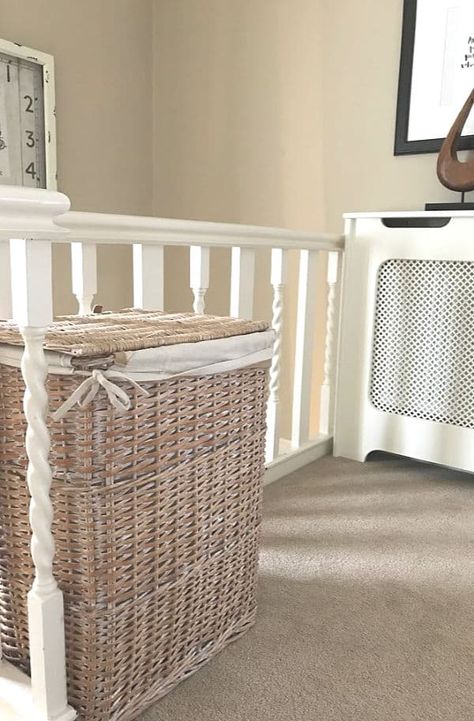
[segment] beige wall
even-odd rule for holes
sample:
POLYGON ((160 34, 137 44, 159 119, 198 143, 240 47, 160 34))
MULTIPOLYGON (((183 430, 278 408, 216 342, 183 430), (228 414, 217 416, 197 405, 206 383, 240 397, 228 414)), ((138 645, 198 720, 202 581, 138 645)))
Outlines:
POLYGON ((322 119, 320 98, 321 52, 315 39, 320 31, 319 3, 311 0, 156 0, 155 5, 155 208, 161 213, 230 221, 299 227, 316 226, 321 223, 323 204, 321 175, 322 119))
POLYGON ((344 211, 398 209, 423 209, 425 201, 440 201, 454 199, 454 194, 442 187, 436 179, 436 156, 432 154, 414 156, 394 157, 393 153, 403 0, 339 0, 335 2, 323 2, 324 108, 324 176, 328 227, 335 231, 342 227, 341 216, 344 211))
MULTIPOLYGON (((73 0, 0 0, 0 36, 52 53, 56 58, 59 178, 59 188, 71 196, 73 208, 269 224, 308 229, 340 229, 342 211, 421 207, 426 199, 442 200, 453 196, 435 180, 435 155, 393 157, 393 146, 401 23, 402 0, 340 0, 335 4, 320 0, 73 0)), ((129 250, 100 250, 101 293, 99 298, 108 308, 131 302, 129 250)), ((229 256, 223 251, 214 255, 208 310, 227 312, 229 256)), ((168 254, 170 280, 166 297, 171 308, 189 307, 190 295, 178 250, 168 254)), ((56 285, 57 311, 74 311, 66 247, 55 254, 60 271, 56 285)), ((258 283, 257 312, 269 316, 269 289, 258 283)), ((268 263, 259 256, 258 275, 268 272, 268 263)))
MULTIPOLYGON (((58 171, 58 188, 71 198, 73 209, 143 214, 151 214, 152 188, 152 79, 151 30, 152 0, 0 0, 0 36, 54 55, 56 72, 58 171)), ((109 308, 131 303, 130 248, 115 249, 101 248, 99 252, 100 292, 98 299, 109 308)), ((55 250, 55 312, 75 312, 76 305, 70 291, 69 250, 64 247, 55 250)))
POLYGON ((393 157, 393 147, 403 0, 341 0, 331 3, 321 0, 155 0, 154 34, 155 106, 155 212, 167 215, 271 224, 310 229, 326 227, 339 230, 342 212, 350 210, 421 208, 426 200, 441 200, 453 197, 435 178, 435 155, 393 157))
MULTIPOLYGON (((158 215, 273 225, 291 228, 321 228, 324 223, 324 197, 322 177, 321 49, 317 39, 321 29, 320 6, 313 0, 156 0, 154 21, 155 159, 154 210, 158 215)), ((229 283, 229 254, 224 251, 212 254, 211 287, 206 300, 209 312, 228 313, 229 283)), ((168 255, 167 306, 176 310, 189 309, 190 295, 187 276, 183 271, 186 253, 172 250, 168 255)), ((256 316, 271 318, 268 254, 260 253, 257 261, 256 316)), ((291 338, 285 349, 282 403, 288 407, 291 370, 291 338)), ((286 318, 294 317, 295 292, 288 299, 286 318)), ((294 280, 296 265, 292 258, 291 275, 294 280)))
POLYGON ((331 3, 324 0, 155 0, 155 210, 159 213, 283 225, 299 228, 341 228, 341 213, 350 210, 421 208, 426 200, 445 200, 454 197, 435 178, 436 155, 393 157, 393 149, 403 0, 339 0, 331 3))
MULTIPOLYGON (((422 208, 426 200, 444 200, 453 196, 436 181, 434 155, 393 157, 393 149, 403 0, 196 0, 155 0, 154 11, 154 212, 161 215, 280 225, 292 228, 342 230, 342 212, 356 210, 422 208)), ((166 302, 174 309, 189 308, 190 296, 184 271, 185 252, 172 251, 168 255, 169 283, 166 302)), ((227 313, 229 257, 224 253, 214 254, 208 309, 212 312, 227 313)), ((268 260, 259 255, 256 314, 269 318, 268 260)), ((283 392, 287 420, 293 337, 285 345, 283 392)), ((287 328, 294 326, 296 262, 292 259, 290 293, 286 314, 287 328)), ((317 336, 322 337, 324 318, 324 286, 321 268, 317 336)), ((322 351, 320 344, 315 350, 319 365, 313 396, 317 410, 322 351)))
MULTIPOLYGON (((393 157, 393 148, 401 25, 402 0, 221 0, 0 0, 0 35, 52 53, 56 58, 59 176, 59 188, 71 196, 73 208, 274 225, 304 229, 341 229, 344 210, 421 208, 426 200, 440 200, 453 196, 436 182, 434 155, 393 157)), ((100 249, 100 299, 109 309, 131 303, 130 250, 100 249)), ((166 306, 171 310, 190 309, 186 250, 167 251, 166 306)), ((207 307, 210 312, 228 313, 230 254, 221 251, 213 253, 207 307)), ((76 306, 70 292, 68 249, 62 247, 56 254, 56 311, 74 311, 76 306)), ((260 253, 257 260, 256 316, 271 317, 268 254, 260 253)), ((286 316, 287 329, 294 327, 296 274, 296 258, 292 258, 286 316)), ((288 411, 293 339, 290 335, 284 350, 283 402, 288 411)), ((320 268, 318 334, 324 323, 324 281, 320 268)))

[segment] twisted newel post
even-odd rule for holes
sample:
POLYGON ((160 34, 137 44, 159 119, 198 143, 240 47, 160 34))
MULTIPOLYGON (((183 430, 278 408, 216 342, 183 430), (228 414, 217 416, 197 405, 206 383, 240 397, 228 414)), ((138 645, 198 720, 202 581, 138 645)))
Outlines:
POLYGON ((26 217, 24 225, 31 225, 28 239, 16 238, 10 241, 10 252, 13 318, 19 326, 24 340, 24 350, 21 366, 25 386, 24 411, 27 423, 25 442, 28 460, 27 479, 30 496, 31 551, 34 569, 34 579, 28 598, 29 643, 31 671, 31 691, 34 710, 34 721, 71 721, 77 716, 67 701, 63 596, 52 573, 55 549, 52 531, 53 509, 50 497, 52 474, 49 462, 50 439, 47 425, 48 399, 46 386, 47 366, 43 345, 46 332, 52 316, 51 237, 64 233, 53 223, 53 217, 66 211, 70 205, 66 197, 57 193, 29 190, 24 193, 23 206, 26 217))
POLYGON ((325 343, 323 381, 320 394, 320 434, 329 435, 333 433, 335 366, 335 353, 337 338, 337 331, 339 311, 339 299, 341 264, 338 253, 328 253, 327 290, 326 333, 325 343))
POLYGON ((271 259, 271 282, 273 290, 272 317, 272 327, 275 334, 269 384, 269 395, 267 409, 266 463, 269 463, 278 456, 280 438, 279 425, 279 394, 283 322, 284 300, 284 290, 287 278, 287 251, 282 249, 273 249, 271 259))
POLYGON ((27 425, 25 442, 28 459, 27 481, 30 494, 31 551, 35 573, 32 588, 28 595, 29 636, 33 703, 42 721, 68 721, 75 718, 75 712, 67 706, 63 597, 53 574, 53 563, 55 548, 52 532, 53 510, 50 494, 52 475, 48 460, 50 441, 46 420, 48 409, 48 399, 46 388, 47 367, 43 347, 46 328, 23 326, 21 330, 25 346, 21 366, 25 386, 24 409, 27 425))
POLYGON ((21 331, 24 342, 24 351, 21 363, 21 368, 25 386, 25 391, 23 407, 27 425, 25 443, 28 460, 27 481, 31 498, 29 515, 32 534, 31 543, 31 550, 35 571, 35 575, 32 590, 40 595, 48 595, 56 591, 57 584, 53 576, 54 541, 51 530, 53 518, 53 508, 50 496, 52 476, 48 460, 50 445, 50 436, 45 422, 48 409, 48 397, 46 389, 47 366, 43 349, 46 328, 22 327, 21 331))

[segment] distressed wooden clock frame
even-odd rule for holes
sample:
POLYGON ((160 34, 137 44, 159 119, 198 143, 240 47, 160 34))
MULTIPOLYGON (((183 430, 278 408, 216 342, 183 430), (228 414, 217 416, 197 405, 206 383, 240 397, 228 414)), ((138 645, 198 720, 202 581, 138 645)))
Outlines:
POLYGON ((46 173, 46 188, 50 190, 57 190, 56 126, 55 109, 55 91, 54 60, 53 56, 7 40, 0 39, 0 53, 23 59, 42 66, 43 70, 44 125, 45 129, 45 151, 46 173))

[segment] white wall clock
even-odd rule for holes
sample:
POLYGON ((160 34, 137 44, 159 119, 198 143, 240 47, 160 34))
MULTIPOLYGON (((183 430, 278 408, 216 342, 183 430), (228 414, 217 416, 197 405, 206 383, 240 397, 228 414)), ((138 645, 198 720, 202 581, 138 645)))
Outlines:
POLYGON ((0 184, 56 189, 56 143, 55 120, 54 64, 52 56, 0 38, 0 184))

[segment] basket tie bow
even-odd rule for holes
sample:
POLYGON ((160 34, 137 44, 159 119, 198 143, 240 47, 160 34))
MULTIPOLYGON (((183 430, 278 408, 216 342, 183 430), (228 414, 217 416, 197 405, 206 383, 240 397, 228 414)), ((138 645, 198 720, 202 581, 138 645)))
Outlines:
POLYGON ((150 396, 148 392, 132 379, 126 375, 117 371, 94 369, 91 374, 84 380, 52 415, 53 420, 58 421, 76 404, 82 409, 86 406, 95 398, 101 386, 106 392, 109 400, 112 406, 118 411, 123 413, 131 408, 131 399, 124 389, 112 381, 112 379, 118 379, 125 380, 132 384, 141 395, 150 396))

